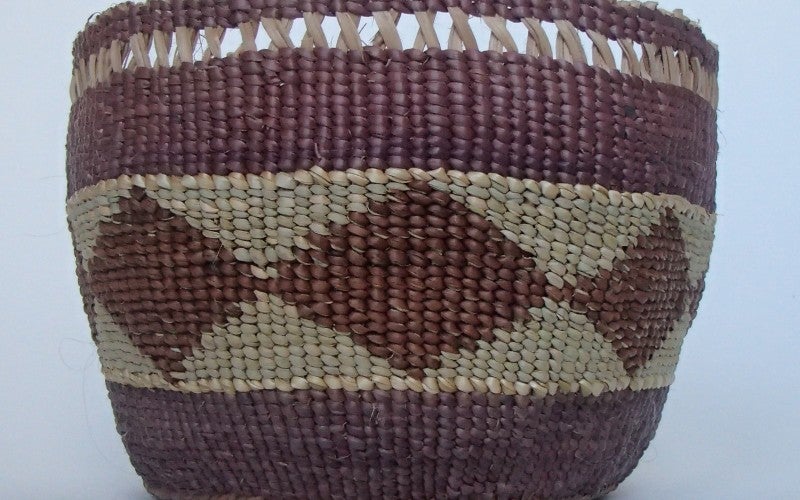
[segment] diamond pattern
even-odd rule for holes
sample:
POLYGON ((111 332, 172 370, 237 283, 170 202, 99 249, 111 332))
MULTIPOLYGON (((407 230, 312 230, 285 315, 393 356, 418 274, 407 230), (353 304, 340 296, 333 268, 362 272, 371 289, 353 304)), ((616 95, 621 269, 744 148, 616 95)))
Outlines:
POLYGON ((385 202, 370 201, 367 212, 351 211, 347 224, 330 224, 326 236, 309 232, 310 249, 295 249, 295 260, 279 262, 277 278, 260 280, 253 277, 249 265, 238 261, 218 240, 206 237, 183 218, 160 207, 140 189, 133 189, 131 198, 120 199, 120 213, 100 225, 100 233, 86 273, 79 273, 82 283, 108 311, 143 354, 150 356, 167 377, 185 370, 182 361, 200 346, 201 335, 241 314, 239 303, 255 303, 257 290, 278 295, 297 308, 300 315, 321 325, 352 336, 355 342, 411 376, 421 379, 425 369, 441 367, 440 354, 476 350, 478 340, 493 342, 495 329, 511 330, 513 323, 531 319, 531 309, 545 306, 544 298, 568 302, 574 310, 585 314, 615 348, 630 374, 643 366, 662 345, 674 325, 688 311, 694 313, 703 285, 689 286, 689 265, 678 220, 669 209, 648 236, 641 235, 634 246, 624 249, 627 257, 592 279, 580 275, 576 286, 553 287, 529 255, 508 239, 490 222, 448 195, 416 180, 405 190, 390 191, 385 202))

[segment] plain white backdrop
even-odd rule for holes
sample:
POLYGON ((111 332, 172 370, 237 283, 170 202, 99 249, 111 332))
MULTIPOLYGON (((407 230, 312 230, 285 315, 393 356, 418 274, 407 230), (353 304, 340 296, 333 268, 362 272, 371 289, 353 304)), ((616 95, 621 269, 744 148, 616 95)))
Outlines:
MULTIPOLYGON (((800 194, 800 100, 800 53, 797 35, 800 0, 663 0, 663 8, 683 7, 688 16, 700 20, 707 35, 721 46, 720 146, 717 237, 705 295, 697 318, 688 338, 658 433, 635 473, 610 500, 739 499, 800 499, 800 194)), ((29 0, 25 2, 0 0, 5 16, 0 59, 0 403, 0 499, 98 499, 131 500, 148 498, 128 461, 117 434, 77 288, 71 244, 65 222, 64 146, 69 105, 67 90, 73 38, 92 13, 105 9, 111 0, 29 0)))

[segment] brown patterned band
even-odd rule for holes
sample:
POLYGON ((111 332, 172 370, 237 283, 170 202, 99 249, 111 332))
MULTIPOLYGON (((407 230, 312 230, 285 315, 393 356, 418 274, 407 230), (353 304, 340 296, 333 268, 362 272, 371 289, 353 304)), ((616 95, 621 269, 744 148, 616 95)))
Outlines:
POLYGON ((711 104, 686 89, 563 61, 521 55, 471 51, 394 51, 368 48, 361 52, 346 52, 336 49, 294 49, 256 52, 174 68, 145 69, 113 74, 109 83, 90 90, 73 106, 68 143, 69 194, 81 188, 124 174, 163 173, 173 175, 240 172, 293 171, 317 165, 327 169, 400 167, 441 168, 498 173, 519 178, 601 186, 622 191, 677 194, 707 209, 714 209, 716 142, 716 114, 711 104))
POLYGON ((295 249, 295 259, 278 263, 276 279, 254 279, 249 264, 237 262, 232 252, 147 196, 142 188, 133 190, 133 198, 120 200, 120 212, 110 223, 102 223, 93 256, 79 279, 82 289, 104 305, 142 353, 150 356, 164 373, 185 371, 181 362, 200 346, 202 333, 227 322, 226 316, 241 317, 240 302, 256 303, 256 292, 269 292, 298 307, 299 316, 352 336, 356 343, 367 348, 371 354, 388 359, 391 366, 422 380, 424 368, 440 369, 442 352, 476 351, 478 340, 494 341, 493 329, 513 330, 512 322, 532 320, 531 307, 544 307, 546 298, 570 303, 573 310, 585 314, 614 347, 630 374, 643 367, 687 309, 693 317, 703 285, 692 286, 688 274, 690 267, 678 221, 669 208, 658 224, 626 250, 629 259, 618 261, 611 271, 603 270, 594 280, 580 275, 576 287, 564 282, 560 288, 549 284, 547 274, 517 245, 506 238, 492 223, 423 181, 416 181, 405 191, 390 192, 389 202, 369 202, 367 213, 350 212, 348 225, 331 224, 328 236, 309 233, 310 250, 295 249))
POLYGON ((115 40, 127 41, 134 33, 170 32, 182 26, 198 29, 206 27, 233 28, 244 22, 256 21, 260 18, 293 19, 302 18, 304 13, 317 13, 327 16, 348 13, 358 16, 370 16, 374 13, 392 11, 407 13, 430 11, 445 12, 450 8, 457 8, 470 15, 499 16, 515 22, 525 18, 534 18, 549 22, 567 20, 583 31, 592 31, 613 39, 624 39, 682 50, 699 59, 704 66, 713 71, 718 68, 718 50, 704 36, 698 27, 684 18, 656 9, 649 5, 630 2, 619 3, 609 0, 375 0, 358 1, 304 0, 237 0, 226 2, 211 0, 186 0, 174 2, 152 0, 144 4, 126 3, 106 11, 91 23, 75 42, 74 53, 76 60, 87 58, 115 40))
POLYGON ((315 170, 263 175, 120 177, 83 190, 68 201, 69 222, 78 252, 79 278, 106 376, 115 382, 192 392, 275 389, 402 389, 430 392, 489 392, 509 394, 598 393, 626 388, 641 389, 664 387, 671 382, 681 342, 695 313, 713 237, 714 216, 676 196, 611 192, 601 188, 506 178, 491 174, 406 169, 327 171, 315 170))
POLYGON ((595 498, 611 490, 631 472, 654 434, 668 389, 613 392, 594 397, 560 395, 541 400, 527 397, 474 394, 420 394, 409 391, 260 391, 236 394, 193 394, 135 388, 111 383, 107 384, 120 431, 133 463, 150 490, 165 498, 192 498, 226 494, 234 497, 287 498, 595 498))

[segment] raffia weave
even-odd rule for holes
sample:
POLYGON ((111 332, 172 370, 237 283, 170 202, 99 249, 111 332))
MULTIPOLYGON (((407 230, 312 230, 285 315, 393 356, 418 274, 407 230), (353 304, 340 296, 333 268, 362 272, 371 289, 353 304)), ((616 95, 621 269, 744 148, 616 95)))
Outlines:
POLYGON ((75 42, 67 168, 69 187, 67 207, 84 303, 123 441, 148 490, 160 498, 595 498, 613 489, 630 473, 654 434, 685 336, 698 308, 713 240, 716 144, 717 50, 681 12, 665 12, 648 3, 596 0, 326 2, 282 0, 152 1, 114 7, 93 20, 75 42))

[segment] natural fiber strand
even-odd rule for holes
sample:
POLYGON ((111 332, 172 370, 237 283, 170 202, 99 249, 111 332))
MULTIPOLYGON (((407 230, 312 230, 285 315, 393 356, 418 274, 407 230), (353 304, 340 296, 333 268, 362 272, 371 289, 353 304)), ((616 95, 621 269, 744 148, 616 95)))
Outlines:
POLYGON ((368 0, 353 3, 318 0, 151 0, 114 6, 90 23, 75 42, 67 148, 68 216, 83 303, 123 442, 148 490, 161 499, 320 498, 473 498, 592 499, 612 491, 631 472, 654 435, 685 337, 700 305, 714 237, 717 139, 717 48, 682 11, 666 12, 652 2, 591 0, 368 0))

